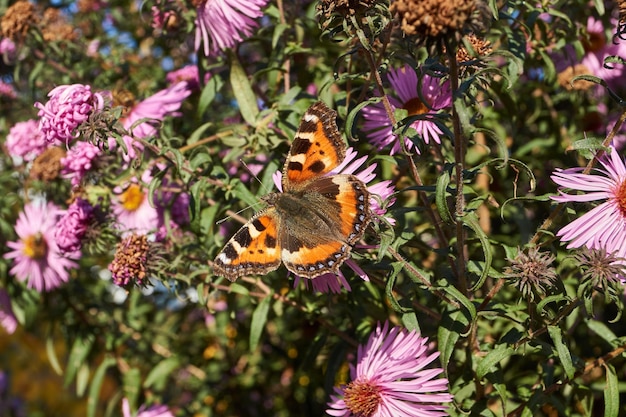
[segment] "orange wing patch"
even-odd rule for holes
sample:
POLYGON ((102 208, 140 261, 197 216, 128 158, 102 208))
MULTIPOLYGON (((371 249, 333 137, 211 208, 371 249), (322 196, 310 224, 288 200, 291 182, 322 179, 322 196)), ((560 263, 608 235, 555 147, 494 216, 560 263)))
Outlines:
POLYGON ((281 262, 280 257, 281 253, 277 235, 279 224, 274 208, 269 209, 256 215, 234 235, 215 259, 214 266, 215 273, 225 277, 232 281, 241 276, 267 273, 278 268, 281 262))
POLYGON ((286 249, 282 249, 282 258, 285 265, 288 270, 301 277, 312 278, 329 272, 338 273, 339 268, 343 262, 349 255, 351 249, 349 245, 339 241, 335 241, 324 244, 318 245, 312 248, 302 247, 293 252, 286 249))
POLYGON ((319 102, 310 107, 303 117, 285 164, 283 172, 283 186, 287 190, 299 183, 305 182, 313 178, 324 175, 340 164, 345 157, 345 146, 338 131, 335 120, 336 112, 328 108, 323 103, 319 102))

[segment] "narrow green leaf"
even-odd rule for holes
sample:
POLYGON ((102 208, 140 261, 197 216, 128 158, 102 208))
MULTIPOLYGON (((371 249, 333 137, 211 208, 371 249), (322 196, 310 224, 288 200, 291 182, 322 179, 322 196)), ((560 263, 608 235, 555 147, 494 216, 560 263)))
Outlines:
POLYGON ((63 371, 60 365, 54 346, 54 340, 50 335, 46 339, 46 350, 47 354, 50 364, 55 372, 59 375, 63 375, 63 371))
POLYGON ((457 342, 460 338, 461 334, 467 326, 468 323, 467 318, 460 309, 449 314, 445 314, 442 319, 441 324, 438 329, 438 336, 437 336, 439 351, 441 352, 440 359, 444 370, 448 369, 449 362, 457 342))
POLYGON ((382 97, 374 97, 364 101, 355 106, 348 114, 346 118, 344 126, 344 130, 346 133, 348 138, 353 138, 352 131, 353 133, 353 127, 355 123, 355 120, 362 109, 368 105, 380 102, 382 99, 382 97))
POLYGON ((476 314, 476 309, 473 303, 455 287, 451 285, 441 287, 441 289, 453 297, 453 298, 464 306, 467 313, 468 323, 472 323, 475 321, 477 313, 476 314))
POLYGON ((150 372, 146 378, 143 384, 144 388, 153 388, 158 391, 164 389, 167 382, 167 379, 171 372, 180 365, 179 357, 173 356, 158 363, 150 372))
POLYGON ((199 141, 204 135, 206 130, 214 124, 213 122, 208 122, 201 125, 193 131, 186 141, 187 144, 193 144, 199 141))
POLYGON ((604 417, 617 417, 619 413, 620 394, 619 393, 619 381, 614 367, 609 364, 605 364, 604 367, 606 371, 606 388, 604 391, 604 405, 605 403, 604 417))
POLYGON ((244 70, 235 54, 229 51, 229 56, 231 64, 230 79, 232 90, 239 107, 239 109, 243 118, 249 125, 254 126, 256 125, 256 117, 259 112, 255 95, 247 75, 244 70))
POLYGON ((92 379, 91 384, 89 390, 87 402, 87 417, 95 417, 96 415, 97 406, 99 402, 99 395, 102 384, 106 375, 107 369, 117 363, 113 357, 106 357, 100 364, 96 370, 92 379))
POLYGON ((95 336, 89 335, 77 338, 72 346, 69 356, 64 380, 64 384, 66 387, 71 383, 90 352, 95 340, 95 336))
POLYGON ((557 326, 548 326, 548 332, 554 344, 559 358, 564 368, 566 374, 569 379, 573 379, 576 370, 573 364, 572 360, 571 355, 567 346, 563 341, 561 329, 557 326))
POLYGON ((206 84, 203 89, 200 96, 198 104, 197 113, 198 117, 202 116, 213 101, 217 95, 223 84, 222 77, 211 77, 206 84))
POLYGON ((618 347, 616 342, 618 339, 616 335, 613 331, 609 329, 607 325, 603 323, 596 320, 587 320, 587 324, 588 328, 599 336, 603 339, 613 347, 618 347))
POLYGON ((471 291, 475 291, 480 288, 488 277, 488 273, 491 267, 493 257, 492 253, 492 249, 487 236, 480 226, 476 213, 473 212, 463 217, 463 223, 471 229, 479 239, 483 251, 484 261, 484 267, 480 276, 477 282, 471 289, 471 291))
POLYGON ((84 394, 88 385, 90 373, 89 363, 83 363, 79 369, 77 373, 76 382, 76 393, 78 397, 82 397, 84 394))
POLYGON ((251 321, 250 340, 249 342, 250 346, 250 351, 254 351, 257 347, 266 322, 272 297, 273 296, 269 295, 262 300, 256 308, 252 315, 251 321))
POLYGON ((419 322, 418 321, 415 312, 406 312, 408 313, 403 314, 401 318, 403 325, 410 331, 415 331, 413 330, 420 332, 419 322))
POLYGON ((392 308, 396 311, 400 313, 404 313, 413 311, 402 306, 398 301, 393 292, 393 289, 399 272, 403 270, 404 266, 401 262, 396 262, 392 264, 392 270, 387 278, 387 282, 385 292, 388 300, 392 308))
POLYGON ((454 224, 454 221, 449 209, 447 202, 448 192, 447 188, 450 183, 450 175, 449 171, 445 170, 437 179, 435 198, 437 210, 443 222, 450 224, 454 224))
POLYGON ((137 409, 137 403, 140 391, 141 383, 141 374, 139 369, 135 368, 131 368, 123 374, 123 386, 124 396, 128 399, 131 410, 134 413, 137 409))
POLYGON ((494 366, 504 359, 510 356, 514 353, 514 349, 505 344, 498 345, 481 360, 478 365, 476 370, 476 374, 479 379, 484 378, 490 371, 494 366))

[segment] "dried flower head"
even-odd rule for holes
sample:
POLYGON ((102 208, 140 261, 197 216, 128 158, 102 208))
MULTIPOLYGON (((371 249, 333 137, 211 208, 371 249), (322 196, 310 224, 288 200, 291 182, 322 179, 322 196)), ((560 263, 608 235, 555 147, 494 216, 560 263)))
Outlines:
POLYGON ((591 72, 584 64, 577 64, 573 66, 569 66, 559 73, 557 79, 559 85, 564 88, 568 90, 577 90, 584 91, 589 90, 595 86, 595 84, 591 82, 584 80, 574 80, 575 77, 580 75, 587 74, 591 72))
POLYGON ((1 35, 14 41, 18 41, 23 39, 31 27, 39 21, 39 17, 36 12, 34 5, 29 2, 24 0, 20 0, 10 6, 2 17, 0 23, 1 35))
POLYGON ((463 64, 486 56, 492 53, 492 49, 490 41, 480 38, 473 34, 470 34, 465 37, 465 39, 470 45, 471 49, 465 48, 467 46, 461 45, 457 51, 457 63, 463 64))
POLYGON ((487 4, 482 0, 452 0, 448 1, 432 0, 395 0, 391 5, 390 10, 393 15, 397 15, 404 36, 414 39, 417 44, 427 46, 432 53, 435 49, 442 53, 446 45, 457 44, 464 34, 482 32, 485 28, 489 12, 487 4))
POLYGON ((61 160, 66 154, 64 149, 59 147, 50 147, 41 153, 34 161, 30 171, 30 177, 39 180, 46 182, 50 182, 58 178, 62 167, 61 160))
POLYGON ((590 294, 595 290, 599 291, 610 296, 621 296, 622 292, 620 283, 626 279, 626 259, 620 257, 615 253, 609 254, 604 248, 600 249, 590 249, 584 246, 574 257, 575 261, 582 272, 582 279, 579 293, 590 294))
POLYGON ((522 293, 525 298, 534 299, 535 296, 541 296, 546 294, 548 289, 555 283, 557 276, 555 270, 551 265, 555 258, 553 255, 546 253, 540 253, 538 247, 531 247, 525 252, 518 248, 518 253, 514 259, 509 259, 510 264, 504 272, 506 277, 515 280, 514 284, 522 293))
POLYGON ((47 8, 44 12, 41 24, 41 29, 43 37, 46 42, 69 40, 74 40, 78 37, 73 26, 69 24, 61 12, 61 11, 55 8, 47 8))
POLYGON ((141 286, 146 284, 148 265, 148 261, 150 246, 146 235, 140 234, 130 234, 117 245, 117 249, 113 260, 107 269, 111 270, 113 282, 122 287, 127 287, 133 284, 141 286))
POLYGON ((324 31, 329 31, 332 35, 344 30, 351 36, 356 34, 357 30, 361 30, 368 38, 373 39, 377 36, 387 27, 391 17, 389 11, 388 1, 366 0, 320 0, 316 9, 316 15, 318 19, 320 28, 324 31))

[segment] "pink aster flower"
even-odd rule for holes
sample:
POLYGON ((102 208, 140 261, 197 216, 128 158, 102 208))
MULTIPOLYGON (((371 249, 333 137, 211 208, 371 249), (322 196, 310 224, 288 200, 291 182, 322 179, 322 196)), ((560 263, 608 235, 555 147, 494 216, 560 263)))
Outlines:
POLYGON ((101 154, 101 150, 96 146, 88 142, 78 141, 67 151, 66 156, 61 159, 62 168, 61 172, 65 178, 70 179, 72 186, 78 186, 88 171, 92 169, 94 162, 101 154))
POLYGON ((123 417, 174 417, 174 414, 169 410, 167 406, 163 405, 158 405, 147 407, 145 405, 140 408, 135 416, 131 413, 130 406, 128 399, 124 397, 122 404, 123 417))
POLYGON ((39 110, 38 115, 40 119, 39 127, 48 142, 62 141, 66 143, 74 139, 78 136, 76 129, 79 125, 86 121, 92 113, 103 109, 104 105, 104 97, 99 93, 92 93, 90 86, 77 84, 59 86, 50 91, 48 95, 49 101, 44 105, 38 102, 34 104, 39 110))
POLYGON ((13 334, 17 328, 18 323, 16 318, 13 312, 10 299, 8 294, 6 290, 0 287, 0 326, 2 326, 8 334, 13 334))
POLYGON ((591 249, 604 249, 607 253, 611 253, 620 258, 626 258, 626 169, 624 161, 615 148, 611 147, 610 155, 604 155, 599 161, 603 168, 596 168, 593 173, 585 174, 581 172, 583 168, 557 169, 551 176, 552 180, 562 187, 583 192, 579 194, 568 194, 559 188, 559 195, 551 198, 558 202, 587 202, 602 201, 591 210, 558 231, 557 235, 564 241, 569 241, 567 248, 576 248, 585 246, 591 249))
POLYGON ((205 0, 197 6, 195 48, 197 52, 203 43, 203 51, 206 56, 217 53, 221 50, 231 48, 242 41, 244 37, 250 37, 259 24, 254 20, 263 15, 261 9, 266 6, 269 0, 205 0))
POLYGON ((3 255, 7 259, 13 259, 13 266, 10 271, 19 281, 28 281, 28 287, 33 288, 39 292, 48 291, 58 287, 69 279, 69 269, 79 266, 72 260, 78 258, 78 253, 61 253, 56 243, 54 235, 58 217, 61 213, 57 207, 51 203, 46 204, 33 202, 26 205, 23 212, 19 215, 15 228, 17 234, 20 239, 16 242, 7 242, 7 246, 13 250, 3 255))
MULTIPOLYGON (((124 158, 127 162, 137 157, 137 152, 143 151, 143 145, 139 142, 132 138, 145 139, 157 133, 157 128, 153 122, 148 121, 138 122, 143 119, 151 119, 157 122, 161 121, 167 116, 177 116, 182 103, 191 93, 186 81, 178 83, 158 92, 135 105, 121 121, 122 125, 132 136, 124 136, 123 140, 126 146, 128 153, 124 153, 124 158)), ((114 149, 117 145, 115 139, 109 138, 109 148, 114 149)))
POLYGON ((116 228, 124 232, 132 232, 143 234, 155 231, 159 226, 160 215, 156 207, 151 207, 148 196, 148 185, 152 178, 149 170, 146 170, 142 176, 141 181, 136 178, 124 185, 115 188, 111 206, 117 222, 116 228))
POLYGON ((4 82, 0 80, 0 97, 6 97, 12 99, 17 97, 17 94, 12 84, 9 84, 4 82))
POLYGON ((81 240, 86 233, 94 215, 94 207, 87 201, 77 197, 74 202, 70 205, 65 213, 59 219, 55 233, 56 244, 63 253, 79 251, 81 247, 81 240))
POLYGON ((451 401, 453 396, 448 393, 448 379, 435 377, 443 372, 442 368, 425 369, 439 356, 439 352, 428 354, 428 339, 420 336, 418 332, 396 327, 389 329, 389 323, 385 322, 382 328, 379 324, 365 346, 361 345, 358 349, 356 367, 350 365, 351 382, 341 387, 335 387, 335 395, 331 395, 331 400, 328 404, 327 414, 337 417, 365 416, 374 417, 441 417, 448 416, 446 403, 451 401))
MULTIPOLYGON (((378 167, 375 163, 357 173, 361 168, 367 159, 367 155, 357 159, 358 153, 351 147, 346 150, 346 155, 342 163, 325 175, 349 174, 354 175, 367 185, 368 192, 370 193, 370 211, 377 216, 383 217, 386 213, 386 207, 392 205, 395 199, 390 198, 395 191, 390 181, 374 184, 370 184, 375 178, 374 170, 378 167)), ((337 275, 330 273, 326 274, 310 279, 302 279, 296 275, 294 287, 302 281, 307 289, 310 280, 312 289, 317 292, 328 292, 339 293, 342 287, 348 291, 352 290, 341 272, 337 275)), ((352 259, 348 259, 343 263, 350 267, 359 277, 365 281, 369 281, 367 274, 352 259)), ((276 171, 273 175, 274 182, 279 191, 283 193, 282 182, 282 171, 276 171)), ((394 224, 394 219, 386 218, 390 223, 394 224)))
MULTIPOLYGON (((421 85, 415 70, 406 64, 402 69, 391 69, 387 75, 392 88, 397 94, 399 99, 389 95, 389 100, 393 110, 402 108, 408 111, 408 116, 422 115, 436 112, 451 105, 451 90, 449 80, 441 83, 441 79, 426 74, 422 76, 421 85)), ((363 128, 373 145, 380 149, 392 144, 390 154, 392 155, 401 151, 402 147, 393 133, 393 128, 382 102, 367 106, 363 110, 363 128)), ((427 144, 431 142, 441 143, 440 136, 443 132, 431 118, 414 121, 411 126, 427 144)), ((406 148, 412 150, 414 143, 410 138, 404 137, 406 148)), ((415 151, 419 153, 419 148, 415 151)))
MULTIPOLYGON (((46 149, 50 146, 46 140, 44 135, 39 131, 39 122, 35 120, 29 120, 16 123, 10 130, 6 140, 6 146, 9 154, 14 157, 22 158, 26 161, 32 161, 46 149)), ((54 143, 59 145, 59 142, 54 143)))

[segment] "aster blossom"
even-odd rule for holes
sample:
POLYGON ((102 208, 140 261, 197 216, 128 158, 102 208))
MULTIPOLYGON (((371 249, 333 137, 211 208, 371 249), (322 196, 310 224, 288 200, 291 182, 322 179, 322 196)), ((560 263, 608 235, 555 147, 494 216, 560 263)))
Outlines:
POLYGON ((443 372, 442 368, 425 369, 439 356, 439 352, 428 354, 428 339, 423 337, 417 332, 398 327, 389 328, 389 323, 385 322, 381 329, 380 323, 370 336, 366 345, 359 345, 356 366, 350 365, 350 384, 335 388, 335 395, 331 395, 331 400, 328 404, 327 414, 336 417, 440 417, 448 416, 446 403, 451 401, 453 397, 447 392, 448 381, 444 378, 434 378, 443 372))
POLYGON ((69 279, 69 270, 79 266, 72 260, 78 258, 78 253, 62 253, 58 247, 54 235, 57 221, 61 211, 52 203, 45 204, 38 202, 26 204, 23 211, 19 216, 15 226, 15 230, 19 238, 17 242, 7 242, 7 246, 12 250, 4 254, 4 258, 13 260, 13 266, 9 272, 20 281, 28 281, 28 287, 33 288, 39 292, 51 290, 58 287, 69 279))
POLYGON ((74 252, 80 250, 81 246, 81 240, 85 235, 87 231, 94 214, 94 207, 87 201, 77 197, 74 202, 70 205, 65 213, 59 219, 55 233, 55 239, 60 250, 64 252, 74 252))
MULTIPOLYGON (((391 69, 388 74, 389 83, 399 98, 389 95, 389 101, 394 111, 401 108, 407 110, 409 116, 421 115, 438 111, 450 106, 452 98, 449 80, 441 83, 441 79, 424 73, 420 84, 416 71, 410 66, 406 65, 399 69, 391 69)), ((383 104, 379 102, 365 107, 362 112, 364 120, 363 129, 373 145, 380 150, 391 145, 390 155, 394 155, 403 149, 393 132, 393 126, 383 104)), ((435 122, 429 119, 415 120, 410 125, 423 139, 428 144, 432 142, 441 143, 442 131, 435 122)), ((405 145, 409 150, 413 148, 414 144, 409 138, 404 137, 405 145)), ((419 154, 419 149, 415 149, 419 154)))
MULTIPOLYGON (((169 409, 166 405, 157 405, 148 407, 144 406, 141 406, 136 415, 136 417, 174 417, 173 413, 169 409)), ((130 409, 130 405, 128 399, 124 398, 122 402, 122 407, 123 417, 134 417, 130 409)))
POLYGON ((95 145, 88 142, 79 141, 68 150, 66 154, 61 160, 62 167, 61 172, 64 177, 70 179, 72 186, 78 186, 88 171, 92 169, 94 162, 100 155, 102 151, 95 145))
POLYGON ((602 156, 599 161, 602 168, 593 169, 592 173, 586 174, 582 172, 582 168, 558 169, 551 176, 552 180, 560 186, 569 189, 584 192, 580 194, 568 194, 559 188, 559 195, 550 197, 555 201, 563 203, 570 202, 583 202, 602 201, 597 206, 561 229, 557 233, 561 240, 568 242, 567 248, 576 248, 584 246, 590 249, 602 249, 620 258, 626 258, 626 167, 622 158, 614 147, 610 145, 610 152, 602 156))
POLYGON ((9 295, 5 289, 0 288, 0 326, 2 326, 8 334, 13 334, 17 328, 18 323, 13 311, 9 295))
POLYGON ((5 143, 10 156, 22 158, 26 161, 32 161, 50 146, 44 136, 39 130, 39 121, 31 119, 23 122, 19 122, 12 126, 10 130, 5 143))
POLYGON ((102 94, 98 93, 93 93, 89 85, 76 84, 59 86, 50 91, 48 95, 49 99, 45 105, 38 102, 34 105, 39 109, 38 116, 40 117, 39 128, 49 143, 53 143, 56 141, 62 141, 67 143, 79 136, 75 129, 87 120, 92 113, 103 109, 104 105, 104 98, 102 94))
POLYGON ((197 52, 202 45, 204 54, 208 56, 216 54, 221 50, 231 48, 242 41, 244 37, 250 37, 259 24, 254 20, 263 15, 261 9, 266 6, 269 0, 204 0, 197 7, 195 42, 195 48, 197 52))

